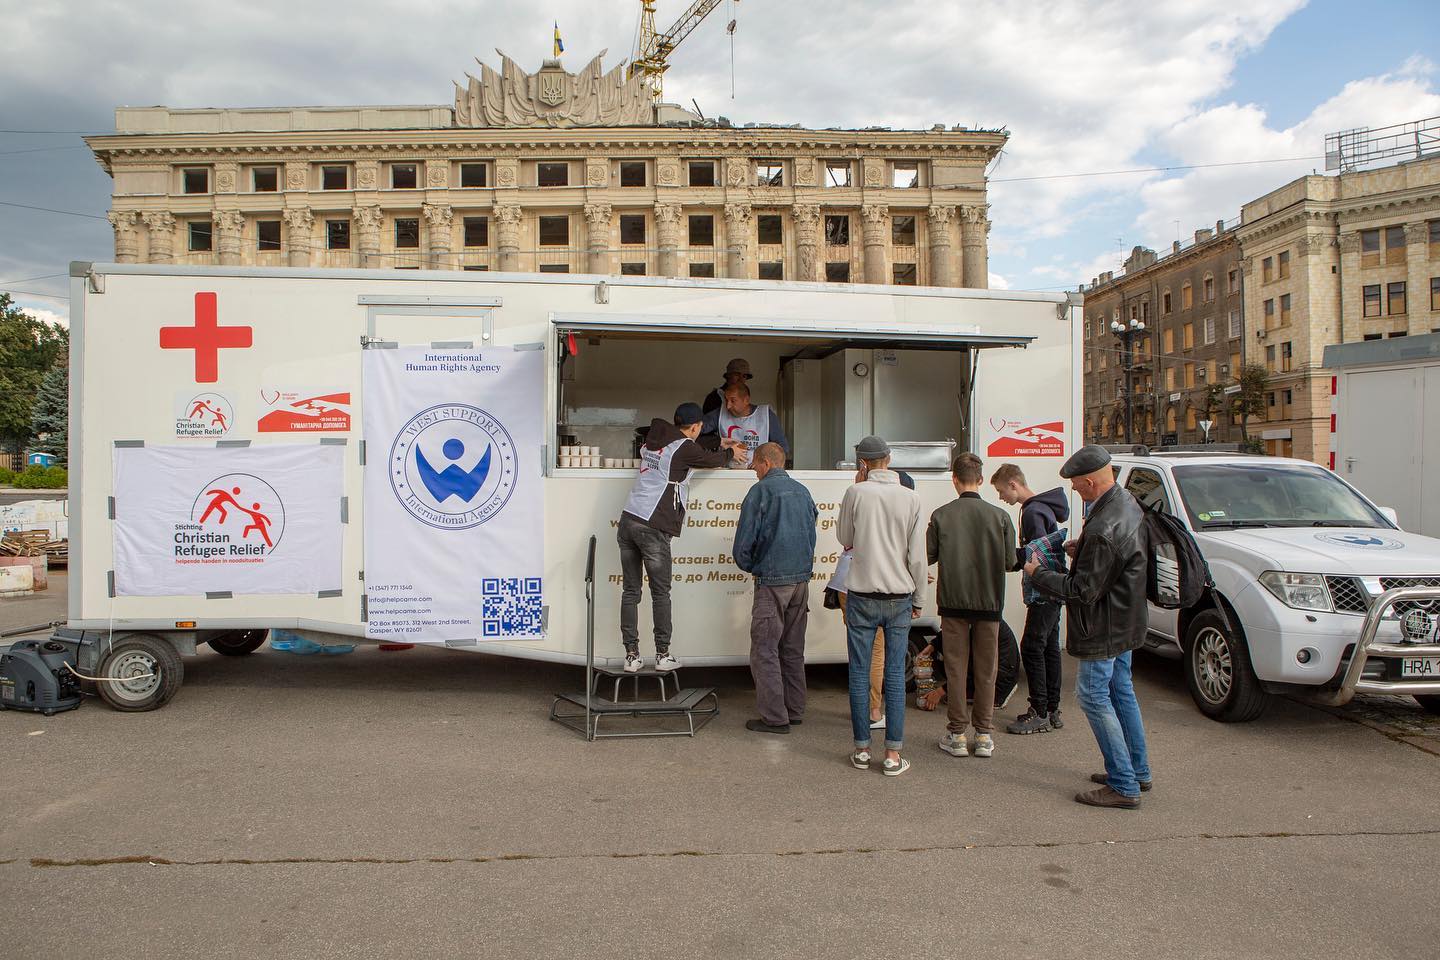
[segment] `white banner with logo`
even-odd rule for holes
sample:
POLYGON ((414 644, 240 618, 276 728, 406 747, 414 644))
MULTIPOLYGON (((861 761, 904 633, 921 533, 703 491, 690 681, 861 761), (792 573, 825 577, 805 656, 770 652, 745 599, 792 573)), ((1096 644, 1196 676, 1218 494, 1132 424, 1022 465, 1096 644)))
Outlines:
POLYGON ((344 447, 309 444, 236 448, 151 446, 114 449, 114 558, 116 595, 185 596, 228 591, 234 594, 309 594, 341 589, 342 579, 344 447))
POLYGON ((414 641, 539 639, 543 636, 544 527, 541 464, 544 351, 509 347, 461 350, 403 347, 363 352, 363 427, 366 444, 364 533, 368 637, 414 641))

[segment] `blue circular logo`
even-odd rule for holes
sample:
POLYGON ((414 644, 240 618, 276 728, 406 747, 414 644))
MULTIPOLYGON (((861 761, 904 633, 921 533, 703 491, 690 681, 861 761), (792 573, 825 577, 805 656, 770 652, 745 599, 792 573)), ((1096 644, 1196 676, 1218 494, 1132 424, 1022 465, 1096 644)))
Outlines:
POLYGON ((478 526, 500 513, 514 492, 518 466, 517 452, 510 434, 498 420, 478 407, 466 404, 442 404, 424 410, 407 422, 393 442, 388 461, 390 482, 398 501, 418 521, 439 529, 459 530, 478 526))
POLYGON ((1316 534, 1316 539, 1322 542, 1339 546, 1363 549, 1384 550, 1398 550, 1404 548, 1404 543, 1397 539, 1387 536, 1365 532, 1353 533, 1316 534))

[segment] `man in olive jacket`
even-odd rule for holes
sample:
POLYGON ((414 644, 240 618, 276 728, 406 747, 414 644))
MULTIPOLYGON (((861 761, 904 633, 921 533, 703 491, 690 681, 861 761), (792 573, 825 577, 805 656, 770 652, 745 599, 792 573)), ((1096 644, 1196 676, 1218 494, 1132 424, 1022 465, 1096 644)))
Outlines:
POLYGON ((1119 809, 1138 809, 1141 792, 1151 789, 1152 781, 1142 720, 1132 683, 1131 652, 1144 644, 1147 627, 1146 585, 1147 543, 1140 506, 1128 492, 1116 484, 1108 451, 1092 444, 1071 455, 1059 472, 1090 507, 1080 540, 1065 545, 1075 559, 1068 574, 1044 569, 1034 558, 1024 566, 1033 587, 1064 602, 1068 616, 1067 651, 1080 662, 1077 677, 1077 697, 1099 744, 1106 772, 1091 776, 1102 787, 1075 795, 1077 803, 1119 809))

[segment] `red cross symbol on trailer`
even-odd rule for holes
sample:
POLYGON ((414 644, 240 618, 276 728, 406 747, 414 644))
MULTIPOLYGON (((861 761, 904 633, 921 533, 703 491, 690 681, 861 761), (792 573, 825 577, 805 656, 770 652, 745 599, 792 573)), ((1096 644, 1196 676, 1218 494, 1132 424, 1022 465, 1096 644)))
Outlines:
POLYGON ((219 326, 217 322, 216 294, 212 292, 197 292, 195 296, 195 324, 188 327, 161 327, 159 341, 161 349, 191 349, 195 350, 194 365, 196 383, 215 383, 218 379, 218 353, 221 348, 250 348, 253 343, 253 328, 249 326, 219 326))

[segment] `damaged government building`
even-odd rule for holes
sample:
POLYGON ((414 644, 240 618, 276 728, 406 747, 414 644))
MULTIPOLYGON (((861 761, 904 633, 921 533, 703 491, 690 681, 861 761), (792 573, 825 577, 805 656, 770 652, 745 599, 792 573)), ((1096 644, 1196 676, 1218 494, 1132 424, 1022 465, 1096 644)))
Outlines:
POLYGON ((1007 133, 938 125, 926 130, 817 130, 710 120, 671 104, 655 103, 641 75, 602 67, 603 53, 574 74, 552 59, 531 74, 501 53, 499 71, 481 62, 479 76, 467 76, 450 105, 207 109, 117 108, 115 133, 86 138, 114 185, 111 212, 117 262, 626 274, 987 287, 986 167, 1006 143, 1007 133))

